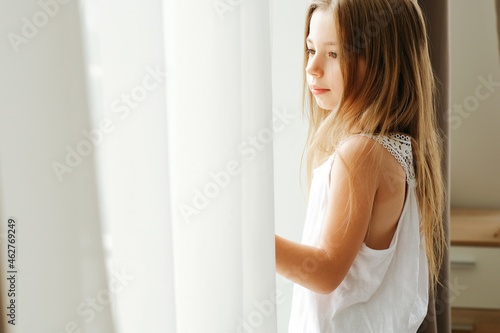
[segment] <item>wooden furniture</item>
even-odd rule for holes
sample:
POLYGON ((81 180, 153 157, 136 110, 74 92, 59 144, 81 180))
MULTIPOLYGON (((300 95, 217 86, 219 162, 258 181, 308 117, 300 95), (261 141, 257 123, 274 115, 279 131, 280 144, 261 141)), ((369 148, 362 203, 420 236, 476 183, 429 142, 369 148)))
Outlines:
POLYGON ((500 210, 451 209, 450 234, 450 240, 451 244, 450 253, 451 268, 448 300, 452 309, 452 333, 500 333, 500 210))

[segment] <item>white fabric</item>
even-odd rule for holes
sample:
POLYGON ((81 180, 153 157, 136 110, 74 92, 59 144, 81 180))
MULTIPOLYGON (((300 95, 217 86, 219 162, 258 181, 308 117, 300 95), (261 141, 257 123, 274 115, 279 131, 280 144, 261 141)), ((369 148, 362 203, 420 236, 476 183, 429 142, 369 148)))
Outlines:
MULTIPOLYGON (((403 166, 407 174, 408 189, 402 213, 389 248, 382 250, 374 250, 363 244, 346 276, 339 286, 332 293, 325 295, 316 293, 298 284, 294 284, 291 313, 288 331, 290 333, 405 333, 415 333, 426 315, 428 303, 428 272, 424 238, 420 236, 418 205, 415 194, 415 183, 412 159, 411 142, 409 137, 398 134, 384 137, 380 141, 403 166)), ((302 239, 302 244, 320 247, 318 242, 327 207, 329 174, 335 155, 334 153, 324 164, 314 169, 310 195, 302 239)))
MULTIPOLYGON (((274 126, 283 126, 280 120, 273 121, 271 62, 269 8, 269 1, 186 1, 168 0, 163 2, 166 69, 169 74, 166 86, 166 99, 169 188, 168 206, 171 210, 173 267, 175 295, 175 313, 166 313, 168 321, 175 320, 175 333, 223 333, 238 332, 273 333, 277 331, 275 254, 273 147, 274 126)), ((144 332, 171 332, 171 330, 134 330, 144 332)))

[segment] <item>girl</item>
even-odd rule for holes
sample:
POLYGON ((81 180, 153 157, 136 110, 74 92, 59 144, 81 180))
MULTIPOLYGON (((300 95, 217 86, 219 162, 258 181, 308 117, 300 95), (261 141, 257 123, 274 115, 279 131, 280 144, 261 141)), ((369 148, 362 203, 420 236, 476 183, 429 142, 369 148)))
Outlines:
POLYGON ((444 188, 441 174, 440 141, 437 132, 434 102, 434 78, 429 57, 425 23, 419 6, 412 0, 312 0, 307 11, 305 30, 304 89, 303 107, 308 105, 310 124, 307 142, 308 205, 301 245, 276 235, 276 268, 278 273, 294 282, 292 306, 288 332, 307 333, 363 333, 416 332, 427 313, 429 292, 435 291, 444 245, 443 216, 444 188))

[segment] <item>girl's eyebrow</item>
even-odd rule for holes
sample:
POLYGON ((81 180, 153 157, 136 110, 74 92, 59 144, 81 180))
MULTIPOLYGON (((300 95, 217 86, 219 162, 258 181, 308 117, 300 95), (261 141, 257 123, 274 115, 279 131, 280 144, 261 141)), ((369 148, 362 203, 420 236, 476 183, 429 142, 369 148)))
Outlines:
MULTIPOLYGON (((322 44, 329 45, 335 45, 338 43, 331 41, 329 41, 322 44)), ((309 38, 309 36, 306 40, 306 42, 313 43, 312 39, 309 38)))

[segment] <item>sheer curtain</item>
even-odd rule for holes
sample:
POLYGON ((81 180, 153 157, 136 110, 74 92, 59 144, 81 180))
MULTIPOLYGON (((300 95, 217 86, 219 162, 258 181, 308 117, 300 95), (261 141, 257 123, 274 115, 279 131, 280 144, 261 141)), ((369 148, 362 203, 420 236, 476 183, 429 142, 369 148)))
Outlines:
POLYGON ((94 87, 104 106, 97 118, 116 119, 116 127, 99 154, 103 204, 111 251, 110 263, 131 267, 134 279, 129 290, 115 299, 115 322, 119 332, 231 332, 249 327, 256 332, 275 332, 273 212, 272 147, 273 124, 271 112, 269 14, 267 3, 152 1, 147 4, 116 1, 96 2, 86 4, 88 22, 95 25, 97 33, 89 45, 95 45, 95 68, 99 76, 94 87))
POLYGON ((272 114, 269 6, 268 1, 166 1, 164 9, 164 18, 166 49, 166 67, 172 84, 167 85, 167 130, 171 187, 171 218, 173 233, 176 317, 178 332, 276 332, 275 301, 273 167, 273 126, 275 119, 272 114))
POLYGON ((2 30, 1 56, 0 103, 0 252, 2 288, 1 293, 3 306, 14 304, 12 315, 13 324, 8 324, 3 314, 1 319, 7 332, 113 332, 110 298, 120 287, 123 269, 128 274, 128 267, 118 267, 108 274, 104 263, 105 251, 103 245, 101 215, 103 210, 99 202, 93 146, 83 133, 93 127, 89 109, 85 56, 82 37, 82 22, 78 2, 33 1, 11 2, 1 1, 0 6, 0 19, 2 30), (8 219, 15 220, 15 243, 15 257, 13 262, 7 263, 7 237, 8 219), (12 278, 7 289, 7 275, 12 278))
POLYGON ((170 153, 167 142, 167 112, 165 103, 166 87, 171 83, 164 64, 164 49, 161 1, 136 2, 85 0, 82 4, 82 15, 85 21, 85 30, 91 108, 95 129, 94 140, 101 141, 96 150, 98 185, 100 189, 103 232, 108 250, 107 263, 108 274, 117 269, 126 271, 125 281, 118 292, 114 294, 112 305, 116 332, 175 332, 174 290, 172 252, 170 185, 171 170, 169 164, 170 153))
POLYGON ((109 1, 104 4, 95 3, 96 10, 87 17, 99 17, 99 40, 100 68, 104 106, 102 116, 124 118, 101 153, 101 183, 106 189, 103 198, 112 246, 111 262, 131 266, 136 276, 127 295, 116 299, 116 321, 119 332, 230 332, 250 330, 257 332, 276 332, 275 312, 273 174, 273 119, 271 108, 269 2, 205 1, 150 1, 146 6, 142 3, 109 1), (127 92, 132 101, 127 102, 127 92))
MULTIPOLYGON (((4 54, 0 126, 1 231, 4 236, 8 216, 19 220, 18 325, 7 325, 7 332, 226 332, 276 332, 276 297, 274 255, 273 135, 276 117, 272 114, 269 1, 250 2, 232 0, 198 1, 80 1, 44 0, 0 5, 6 39, 1 47, 4 54)), ((6 258, 2 249, 2 275, 5 279, 6 258)), ((3 304, 10 301, 2 288, 3 304)))

